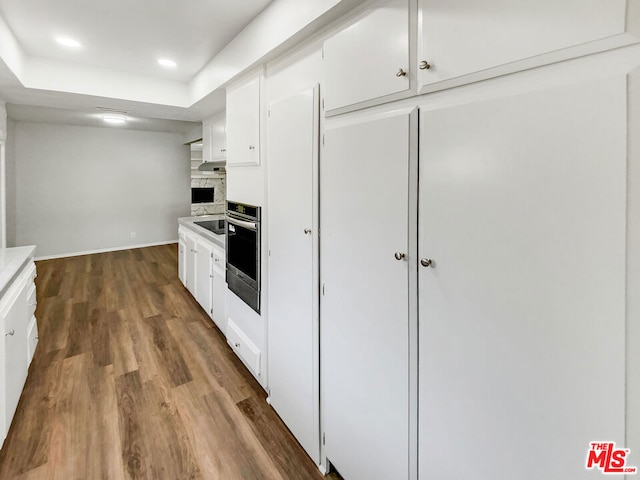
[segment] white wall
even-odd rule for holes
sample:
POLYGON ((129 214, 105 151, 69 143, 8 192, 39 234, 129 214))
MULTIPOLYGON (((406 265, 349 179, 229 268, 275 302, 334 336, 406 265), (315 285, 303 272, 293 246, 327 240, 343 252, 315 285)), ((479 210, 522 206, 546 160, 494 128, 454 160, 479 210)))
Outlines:
POLYGON ((37 256, 58 255, 152 243, 177 240, 177 218, 189 215, 190 204, 189 147, 182 144, 182 135, 178 134, 36 123, 16 122, 14 139, 15 183, 15 245, 37 244, 37 256), (136 232, 136 238, 131 239, 131 232, 136 232))
POLYGON ((5 153, 5 184, 6 206, 6 242, 7 246, 15 246, 15 220, 16 216, 15 205, 15 141, 15 123, 11 118, 7 118, 7 133, 5 153))

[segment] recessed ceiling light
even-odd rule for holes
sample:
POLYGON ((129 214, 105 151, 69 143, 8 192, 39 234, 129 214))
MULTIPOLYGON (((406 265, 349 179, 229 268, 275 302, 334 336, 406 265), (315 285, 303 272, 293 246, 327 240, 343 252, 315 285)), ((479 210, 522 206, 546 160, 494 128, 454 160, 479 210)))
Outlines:
POLYGON ((159 60, 158 58, 158 63, 162 66, 166 68, 176 68, 177 64, 175 61, 168 59, 164 58, 160 58, 159 60))
POLYGON ((106 123, 117 124, 123 124, 127 122, 127 118, 123 115, 116 115, 110 114, 112 115, 103 115, 102 118, 106 123))
POLYGON ((56 40, 57 43, 66 47, 73 48, 81 48, 82 46, 78 41, 71 38, 65 37, 57 37, 56 40))

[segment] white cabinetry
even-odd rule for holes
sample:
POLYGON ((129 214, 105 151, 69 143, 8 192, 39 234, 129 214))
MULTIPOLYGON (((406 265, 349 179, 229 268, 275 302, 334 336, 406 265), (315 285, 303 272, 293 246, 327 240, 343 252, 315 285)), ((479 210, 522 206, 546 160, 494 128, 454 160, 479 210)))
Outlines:
POLYGON ((227 162, 228 166, 249 165, 258 165, 260 161, 260 87, 261 83, 260 76, 255 76, 248 81, 227 91, 227 129, 226 138, 228 147, 227 162))
POLYGON ((226 325, 226 301, 225 250, 190 230, 181 226, 179 230, 179 238, 178 273, 182 282, 205 311, 214 321, 224 333, 226 325))
POLYGON ((426 61, 432 68, 418 69, 418 80, 423 92, 430 91, 534 67, 631 43, 638 42, 638 2, 634 0, 610 0, 605 2, 598 0, 540 0, 533 2, 514 2, 506 0, 487 0, 480 2, 473 0, 419 0, 418 64, 426 61), (442 83, 457 77, 457 81, 442 83))
POLYGON ((213 117, 203 121, 203 161, 207 162, 224 160, 226 157, 226 117, 224 112, 213 117))
POLYGON ((319 104, 318 87, 303 91, 270 104, 268 144, 268 175, 269 207, 268 242, 269 246, 268 291, 269 320, 268 325, 268 342, 269 393, 270 403, 313 460, 319 464, 320 447, 319 440, 319 363, 318 355, 319 333, 318 317, 317 224, 317 193, 313 186, 317 183, 319 104))
POLYGON ((323 408, 326 456, 345 478, 352 480, 366 480, 375 478, 406 479, 410 477, 410 447, 415 417, 415 405, 411 400, 411 392, 415 392, 416 366, 416 322, 415 309, 410 315, 410 304, 415 286, 415 246, 416 184, 410 186, 409 178, 417 182, 417 110, 405 109, 375 114, 361 113, 327 122, 322 164, 321 201, 321 280, 323 284, 321 341, 323 408))
POLYGON ((325 109, 329 111, 372 99, 382 99, 401 92, 410 92, 411 84, 409 45, 409 0, 383 0, 373 4, 350 26, 324 42, 324 55, 326 90, 325 95, 325 109))
POLYGON ((198 239, 195 254, 195 274, 196 278, 195 285, 195 298, 208 315, 212 317, 213 311, 212 305, 213 297, 213 246, 202 239, 198 239))
POLYGON ((416 16, 416 3, 410 0, 380 0, 371 4, 344 29, 324 42, 326 91, 325 96, 325 109, 331 115, 351 109, 394 100, 415 93, 426 93, 482 80, 640 42, 640 0, 582 0, 519 2, 504 0, 417 0, 417 28, 413 20, 416 16))
POLYGON ((431 267, 419 267, 420 356, 419 437, 421 478, 473 478, 477 480, 509 480, 515 477, 522 480, 560 480, 585 478, 584 455, 593 438, 606 438, 623 445, 625 439, 625 272, 627 156, 626 135, 626 76, 622 74, 609 78, 496 98, 484 98, 421 112, 420 127, 419 257, 433 260, 431 267))
POLYGON ((34 315, 35 309, 35 265, 31 259, 10 285, 0 300, 0 436, 3 443, 11 424, 27 375, 29 366, 38 341, 37 334, 37 326, 34 315))

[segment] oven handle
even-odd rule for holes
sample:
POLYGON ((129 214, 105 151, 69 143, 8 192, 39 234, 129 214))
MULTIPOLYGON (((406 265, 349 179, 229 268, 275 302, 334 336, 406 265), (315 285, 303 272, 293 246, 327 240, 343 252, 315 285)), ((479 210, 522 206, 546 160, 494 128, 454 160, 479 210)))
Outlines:
POLYGON ((253 222, 249 222, 237 219, 228 215, 227 216, 227 221, 232 224, 246 228, 256 231, 257 231, 257 223, 253 222))

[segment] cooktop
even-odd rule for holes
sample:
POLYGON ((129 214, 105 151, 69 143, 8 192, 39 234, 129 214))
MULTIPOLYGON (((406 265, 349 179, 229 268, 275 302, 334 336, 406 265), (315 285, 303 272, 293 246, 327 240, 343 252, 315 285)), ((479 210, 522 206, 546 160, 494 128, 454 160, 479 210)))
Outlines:
POLYGON ((222 235, 226 233, 226 222, 223 218, 219 220, 211 220, 198 222, 194 222, 195 224, 200 226, 210 231, 215 234, 222 235))

